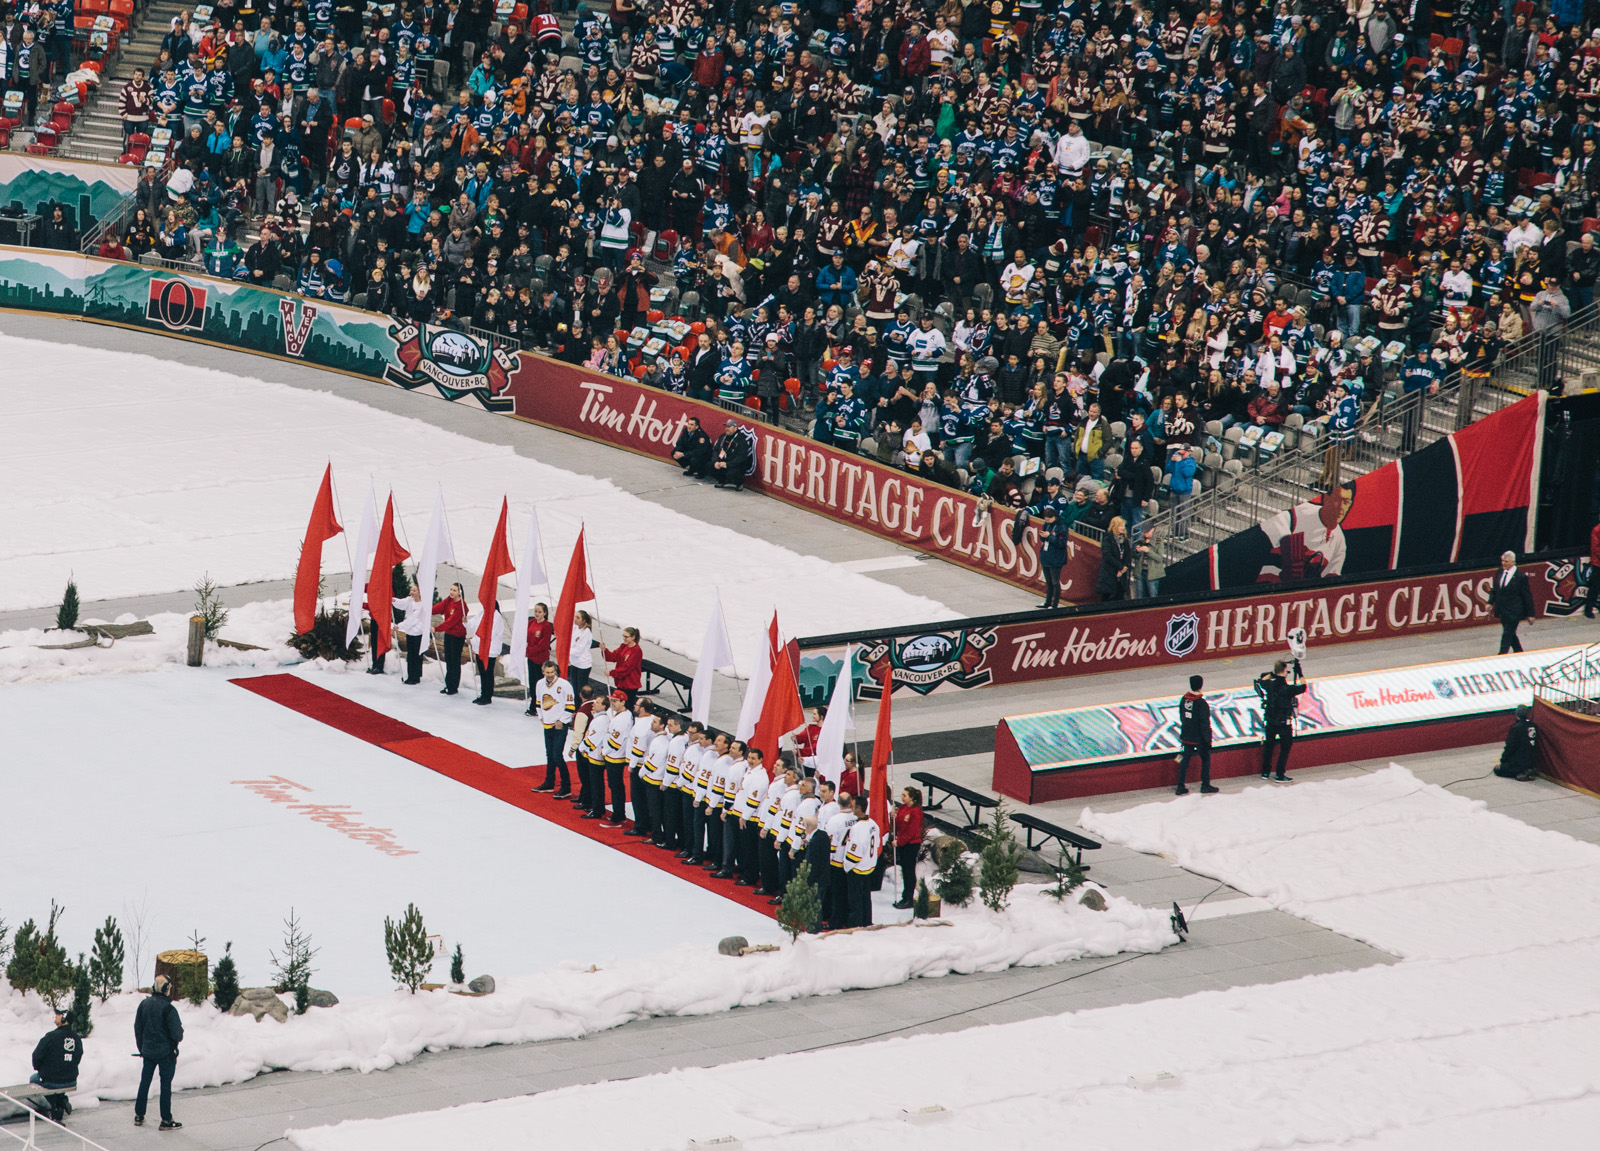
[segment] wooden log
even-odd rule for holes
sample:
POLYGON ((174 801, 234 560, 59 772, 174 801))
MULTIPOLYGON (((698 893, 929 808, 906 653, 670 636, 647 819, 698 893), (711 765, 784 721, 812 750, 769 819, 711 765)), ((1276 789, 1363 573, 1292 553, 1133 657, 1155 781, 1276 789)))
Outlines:
POLYGON ((208 958, 204 953, 190 949, 163 951, 156 956, 155 972, 157 976, 166 975, 170 981, 170 999, 187 999, 197 1004, 203 1001, 210 993, 208 958))
POLYGON ((192 615, 189 622, 187 661, 188 666, 197 667, 202 665, 205 634, 205 617, 201 615, 192 615))

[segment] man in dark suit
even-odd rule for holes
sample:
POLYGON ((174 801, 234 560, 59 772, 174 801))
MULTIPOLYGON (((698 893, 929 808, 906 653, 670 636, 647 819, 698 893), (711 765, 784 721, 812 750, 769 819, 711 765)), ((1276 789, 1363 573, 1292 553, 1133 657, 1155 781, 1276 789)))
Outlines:
MULTIPOLYGON (((821 885, 830 877, 830 863, 831 841, 827 833, 818 828, 816 815, 807 815, 803 822, 805 842, 802 860, 809 865, 810 884, 818 891, 818 908, 824 907, 821 885)), ((818 925, 813 925, 812 931, 816 930, 818 925)))
POLYGON ((1499 654, 1523 651, 1517 632, 1519 625, 1525 620, 1533 620, 1535 611, 1528 579, 1516 566, 1514 552, 1508 551, 1501 556, 1501 569, 1489 590, 1489 603, 1495 616, 1501 622, 1502 632, 1499 654))

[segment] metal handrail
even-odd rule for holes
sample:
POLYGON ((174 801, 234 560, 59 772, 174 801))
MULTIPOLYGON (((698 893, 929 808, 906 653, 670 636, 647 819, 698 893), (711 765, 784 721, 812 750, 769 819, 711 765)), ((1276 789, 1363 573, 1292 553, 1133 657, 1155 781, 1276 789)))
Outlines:
MULTIPOLYGON (((59 1132, 77 1141, 78 1146, 86 1151, 108 1151, 104 1147, 75 1131, 40 1114, 31 1106, 0 1091, 0 1101, 4 1101, 27 1113, 28 1119, 26 1136, 0 1123, 0 1135, 5 1135, 26 1151, 36 1151, 41 1126, 45 1132, 59 1132)), ((52 1136, 52 1143, 59 1143, 58 1137, 52 1136)))
POLYGON ((1538 671, 1534 689, 1535 696, 1554 706, 1587 715, 1600 714, 1600 642, 1588 646, 1538 671))

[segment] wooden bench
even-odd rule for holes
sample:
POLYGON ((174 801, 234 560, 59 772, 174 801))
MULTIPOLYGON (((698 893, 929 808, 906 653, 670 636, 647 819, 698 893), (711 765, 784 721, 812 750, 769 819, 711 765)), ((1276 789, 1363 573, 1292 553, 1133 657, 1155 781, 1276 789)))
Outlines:
POLYGON ((48 1114, 48 1107, 42 1103, 32 1104, 26 1100, 56 1094, 70 1094, 75 1091, 76 1087, 68 1089, 50 1088, 32 1082, 0 1087, 0 1109, 0 1117, 7 1117, 32 1111, 37 1114, 48 1114), (7 1099, 17 1105, 15 1110, 8 1104, 7 1099))
POLYGON ((928 792, 924 810, 940 811, 946 800, 954 800, 966 822, 958 830, 972 830, 980 827, 983 812, 999 805, 997 799, 925 771, 912 772, 910 777, 925 786, 928 792), (937 792, 945 792, 945 798, 937 798, 937 792))
POLYGON ((1098 842, 1025 812, 1017 812, 1010 815, 1011 820, 1026 830, 1026 845, 1029 850, 1035 850, 1052 840, 1058 842, 1063 850, 1069 853, 1076 864, 1083 866, 1081 861, 1082 851, 1099 849, 1102 845, 1098 842), (1039 836, 1039 844, 1035 843, 1035 835, 1039 836))
POLYGON ((693 677, 677 670, 645 658, 641 663, 643 682, 640 694, 648 696, 659 695, 664 687, 671 685, 679 701, 679 710, 687 714, 692 706, 692 695, 693 677))

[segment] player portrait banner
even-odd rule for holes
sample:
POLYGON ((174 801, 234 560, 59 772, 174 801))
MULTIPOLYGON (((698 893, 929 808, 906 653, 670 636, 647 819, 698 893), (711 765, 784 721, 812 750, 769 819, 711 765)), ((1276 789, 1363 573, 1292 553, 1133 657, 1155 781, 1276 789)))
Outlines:
MULTIPOLYGON (((1032 682, 1110 671, 1165 667, 1238 656, 1267 658, 1285 654, 1289 631, 1304 628, 1314 657, 1317 646, 1430 634, 1493 623, 1486 594, 1498 567, 1487 565, 1414 577, 1260 590, 1261 594, 1111 611, 1100 610, 1050 618, 989 617, 906 629, 895 633, 801 639, 801 694, 808 707, 826 701, 826 689, 838 673, 848 642, 858 698, 876 698, 888 669, 896 691, 917 693, 1032 682)), ((1538 618, 1567 616, 1581 609, 1591 571, 1575 557, 1525 562, 1538 618)))
MULTIPOLYGON (((1038 527, 1030 522, 1018 542, 1012 540, 1013 513, 996 507, 979 514, 974 497, 956 489, 922 480, 909 473, 748 418, 711 404, 523 352, 504 392, 516 416, 666 460, 691 417, 715 440, 731 417, 752 446, 753 464, 745 486, 811 512, 1028 589, 1044 588, 1038 561, 1038 527)), ((1068 602, 1093 600, 1100 550, 1095 542, 1074 534, 1062 577, 1063 599, 1068 602)))
POLYGON ((1546 395, 1541 391, 1334 490, 1320 500, 1293 507, 1168 567, 1162 592, 1180 594, 1345 576, 1360 576, 1456 562, 1472 564, 1494 562, 1502 551, 1532 551, 1546 395))

